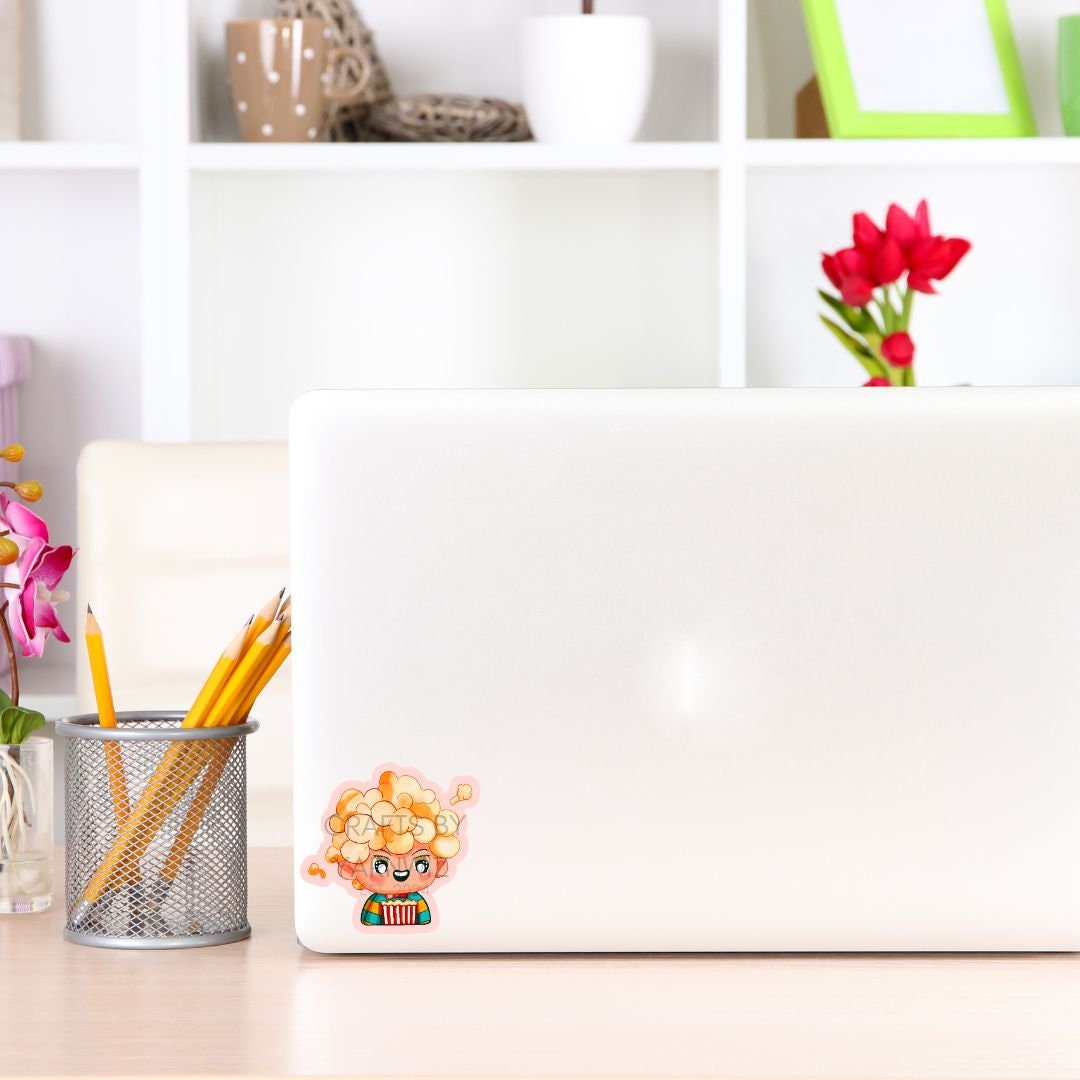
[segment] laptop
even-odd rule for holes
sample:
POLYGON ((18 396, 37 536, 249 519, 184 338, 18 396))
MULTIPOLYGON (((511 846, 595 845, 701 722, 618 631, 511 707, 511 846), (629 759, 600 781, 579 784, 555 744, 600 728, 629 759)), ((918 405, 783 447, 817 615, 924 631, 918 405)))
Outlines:
POLYGON ((294 604, 295 892, 297 936, 310 950, 341 953, 723 951, 1078 950, 1080 934, 1080 389, 954 389, 883 392, 836 390, 324 391, 303 396, 292 409, 290 456, 294 604))

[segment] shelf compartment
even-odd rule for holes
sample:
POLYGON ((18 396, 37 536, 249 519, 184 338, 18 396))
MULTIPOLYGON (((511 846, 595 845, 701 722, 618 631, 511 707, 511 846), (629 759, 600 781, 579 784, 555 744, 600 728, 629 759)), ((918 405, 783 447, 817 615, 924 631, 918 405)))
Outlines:
POLYGON ((193 177, 192 356, 193 433, 198 440, 283 438, 290 404, 304 390, 319 386, 368 387, 715 386, 718 323, 716 176, 701 173, 419 173, 207 175, 193 177))
MULTIPOLYGON (((558 0, 426 0, 419 8, 394 0, 367 0, 359 5, 397 95, 440 92, 499 97, 516 103, 522 99, 519 40, 521 23, 528 16, 574 10, 558 0)), ((652 19, 655 44, 655 72, 652 95, 641 136, 646 141, 703 141, 717 137, 718 0, 683 0, 670 4, 651 4, 644 0, 604 0, 603 11, 612 14, 646 14, 652 19)), ((237 129, 226 85, 227 74, 224 51, 225 23, 230 19, 265 13, 253 0, 191 0, 189 11, 194 62, 191 86, 192 142, 236 138, 237 129)))
POLYGON ((976 184, 965 169, 901 170, 887 164, 875 169, 765 170, 752 176, 748 188, 747 381, 750 386, 857 386, 867 378, 852 358, 818 323, 824 309, 816 290, 826 286, 819 255, 850 244, 852 213, 865 210, 879 222, 891 201, 913 210, 921 198, 928 199, 934 231, 969 239, 974 247, 953 274, 938 286, 941 296, 916 296, 911 333, 917 346, 916 369, 920 385, 1067 385, 1080 383, 1080 362, 1074 349, 1073 284, 1080 275, 1080 211, 1075 202, 1076 175, 1071 169, 1036 166, 981 171, 976 184), (1022 224, 1007 210, 1023 206, 1022 224))

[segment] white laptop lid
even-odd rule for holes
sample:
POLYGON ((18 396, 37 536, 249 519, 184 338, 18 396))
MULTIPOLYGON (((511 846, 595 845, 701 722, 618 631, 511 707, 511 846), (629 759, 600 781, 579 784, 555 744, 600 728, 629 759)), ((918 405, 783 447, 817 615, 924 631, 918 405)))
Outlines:
POLYGON ((294 612, 296 915, 300 941, 318 951, 1080 949, 1080 488, 1080 389, 964 390, 922 391, 349 391, 308 394, 293 409, 290 447, 294 612))

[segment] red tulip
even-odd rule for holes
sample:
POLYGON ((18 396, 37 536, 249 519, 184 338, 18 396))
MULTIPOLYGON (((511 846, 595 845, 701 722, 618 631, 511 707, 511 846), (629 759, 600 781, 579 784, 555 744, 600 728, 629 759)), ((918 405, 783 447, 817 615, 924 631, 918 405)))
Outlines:
POLYGON ((857 213, 853 219, 853 237, 855 249, 862 253, 868 261, 870 274, 876 285, 882 286, 894 283, 900 278, 907 268, 907 263, 903 251, 896 241, 880 229, 866 213, 857 213))
POLYGON ((896 367, 911 367, 916 349, 909 334, 905 332, 897 332, 886 336, 881 345, 881 352, 884 358, 892 365, 896 367))
POLYGON ((845 303, 851 307, 862 307, 870 303, 875 285, 871 272, 870 261, 864 253, 853 247, 831 254, 824 254, 822 258, 822 268, 832 284, 839 290, 845 303))
POLYGON ((909 273, 909 286, 918 291, 931 294, 935 292, 932 282, 944 280, 972 247, 968 240, 931 235, 928 204, 924 200, 919 203, 914 219, 895 203, 889 207, 886 225, 886 236, 902 250, 909 273))
POLYGON ((881 377, 873 377, 864 384, 864 387, 885 387, 892 386, 888 379, 881 377))
POLYGON ((930 230, 928 206, 925 199, 918 206, 914 219, 896 204, 891 204, 887 212, 886 225, 886 235, 900 246, 906 254, 918 241, 930 238, 930 230))

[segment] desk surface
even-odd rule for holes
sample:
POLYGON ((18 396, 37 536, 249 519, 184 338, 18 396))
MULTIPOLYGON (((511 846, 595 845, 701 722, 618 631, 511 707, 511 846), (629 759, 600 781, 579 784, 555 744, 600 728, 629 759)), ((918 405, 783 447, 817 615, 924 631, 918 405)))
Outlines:
POLYGON ((255 849, 251 861, 251 941, 209 949, 140 953, 84 948, 61 940, 62 913, 0 918, 0 964, 4 985, 0 1013, 0 1071, 7 1075, 334 1074, 401 1076, 559 1076, 1080 1077, 1080 956, 784 956, 372 958, 318 956, 297 946, 291 926, 291 857, 286 850, 255 849))

